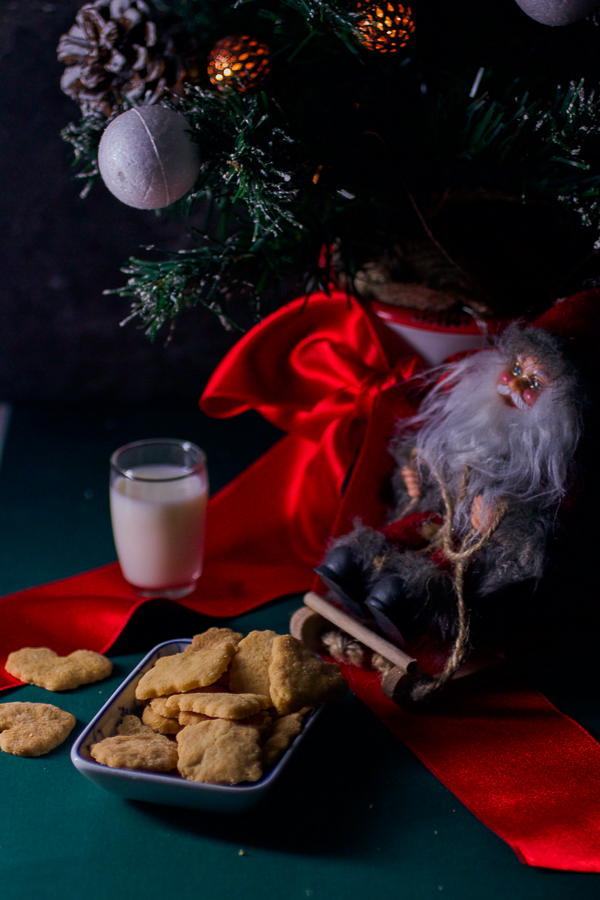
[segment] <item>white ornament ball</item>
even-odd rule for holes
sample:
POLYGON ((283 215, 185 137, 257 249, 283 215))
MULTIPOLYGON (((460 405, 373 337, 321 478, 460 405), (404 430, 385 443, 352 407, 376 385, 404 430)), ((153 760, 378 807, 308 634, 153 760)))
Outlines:
POLYGON ((200 164, 199 148, 190 138, 190 127, 184 116, 166 107, 158 105, 131 109, 121 114, 106 128, 99 145, 98 162, 101 176, 108 189, 123 203, 139 209, 156 209, 165 207, 179 199, 193 187, 199 172, 200 164))
POLYGON ((551 26, 559 26, 571 24, 582 19, 591 14, 599 4, 599 0, 516 0, 519 7, 529 16, 536 21, 551 26))

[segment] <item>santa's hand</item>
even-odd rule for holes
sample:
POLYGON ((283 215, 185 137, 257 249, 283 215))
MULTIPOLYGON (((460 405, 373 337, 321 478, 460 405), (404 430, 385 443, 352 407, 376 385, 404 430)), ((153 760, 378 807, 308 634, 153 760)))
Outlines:
POLYGON ((405 484, 409 496, 413 499, 417 499, 421 496, 419 476, 412 467, 406 466, 401 469, 401 474, 405 484))
POLYGON ((495 516, 495 510, 491 507, 483 502, 483 495, 476 496, 473 502, 471 514, 471 523, 474 529, 481 532, 485 532, 490 526, 495 516))

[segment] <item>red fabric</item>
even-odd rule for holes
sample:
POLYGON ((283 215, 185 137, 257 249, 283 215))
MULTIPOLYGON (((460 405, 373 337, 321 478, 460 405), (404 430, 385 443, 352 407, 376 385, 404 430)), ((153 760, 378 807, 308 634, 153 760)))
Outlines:
POLYGON ((598 333, 600 329, 600 290, 596 288, 557 301, 546 311, 533 322, 535 326, 543 329, 565 340, 589 364, 597 361, 598 351, 598 333))
MULTIPOLYGON (((348 531, 357 512, 374 527, 380 524, 386 504, 383 489, 393 464, 386 450, 396 418, 414 410, 405 380, 418 370, 419 360, 411 356, 390 367, 370 320, 358 304, 337 293, 312 297, 306 307, 298 300, 265 321, 242 340, 218 367, 202 400, 204 411, 226 417, 253 407, 289 434, 210 501, 206 565, 198 590, 181 602, 203 613, 230 617, 286 593, 306 590, 313 579, 312 568, 321 558, 328 536, 348 531)), ((600 871, 600 747, 581 727, 553 707, 541 694, 522 685, 482 692, 461 700, 448 700, 441 712, 406 713, 384 698, 374 675, 355 669, 346 672, 352 688, 458 798, 513 848, 521 860, 531 865, 579 871, 600 871)), ((115 564, 0 599, 0 663, 18 647, 48 645, 62 654, 81 647, 107 651, 140 603, 115 564)), ((13 687, 16 681, 0 671, 0 687, 13 687)))
POLYGON ((289 434, 214 499, 208 525, 207 570, 202 580, 207 597, 213 589, 243 605, 309 588, 313 580, 312 569, 321 561, 329 536, 350 530, 353 516, 359 512, 369 524, 378 525, 386 508, 382 490, 393 462, 387 451, 396 418, 414 413, 416 407, 407 395, 405 382, 422 367, 418 356, 404 357, 393 368, 388 361, 371 322, 360 305, 337 290, 330 296, 314 294, 306 304, 298 299, 262 322, 237 344, 214 373, 201 400, 201 408, 210 415, 227 418, 252 408, 289 434))
POLYGON ((413 713, 400 709, 382 695, 377 676, 360 669, 343 667, 352 691, 367 704, 402 742, 409 747, 436 777, 489 828, 510 845, 520 860, 528 865, 570 871, 600 872, 600 745, 579 725, 554 707, 541 693, 521 683, 486 689, 460 698, 446 698, 439 712, 413 713))

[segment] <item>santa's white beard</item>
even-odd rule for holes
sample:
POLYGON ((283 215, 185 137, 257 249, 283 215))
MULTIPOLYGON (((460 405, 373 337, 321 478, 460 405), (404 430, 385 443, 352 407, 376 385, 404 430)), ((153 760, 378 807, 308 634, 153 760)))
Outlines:
POLYGON ((517 498, 523 501, 537 499, 541 505, 556 504, 564 494, 568 467, 578 439, 578 426, 575 411, 561 394, 560 385, 552 385, 545 389, 533 407, 517 408, 509 406, 498 393, 497 387, 500 374, 508 362, 498 350, 482 352, 436 372, 437 381, 415 418, 406 424, 412 430, 415 426, 419 464, 438 473, 456 498, 463 482, 465 471, 469 470, 467 489, 457 511, 457 525, 462 530, 469 527, 473 499, 480 494, 493 509, 497 498, 517 498))

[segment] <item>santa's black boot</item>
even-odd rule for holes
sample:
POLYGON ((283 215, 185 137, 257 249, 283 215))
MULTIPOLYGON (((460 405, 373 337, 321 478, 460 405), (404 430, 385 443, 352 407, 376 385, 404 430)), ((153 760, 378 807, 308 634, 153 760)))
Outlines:
POLYGON ((327 587, 333 592, 345 610, 351 615, 361 620, 369 620, 371 617, 364 605, 364 600, 366 593, 365 575, 362 567, 356 559, 354 552, 350 546, 338 546, 329 551, 322 563, 314 570, 327 587))
POLYGON ((374 585, 365 601, 365 605, 370 612, 382 634, 391 642, 401 647, 407 644, 406 638, 399 627, 403 603, 405 598, 403 581, 400 576, 392 574, 382 578, 374 585))

